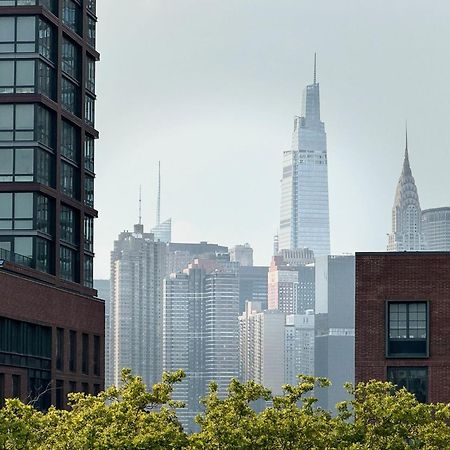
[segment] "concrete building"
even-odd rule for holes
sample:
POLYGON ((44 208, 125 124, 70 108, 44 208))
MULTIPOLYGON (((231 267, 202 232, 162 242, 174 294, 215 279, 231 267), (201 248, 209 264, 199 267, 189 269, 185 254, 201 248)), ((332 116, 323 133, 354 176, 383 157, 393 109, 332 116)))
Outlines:
POLYGON ((162 373, 162 293, 163 281, 166 265, 166 244, 161 242, 155 242, 153 233, 144 233, 144 226, 140 224, 134 226, 134 232, 122 232, 114 243, 114 249, 111 253, 111 276, 110 363, 110 373, 107 380, 115 384, 120 384, 121 368, 131 368, 134 373, 141 376, 146 384, 150 386, 159 381, 162 373))
POLYGON ((238 245, 231 247, 229 251, 230 255, 230 260, 233 262, 238 262, 242 267, 247 266, 253 266, 253 250, 251 246, 247 243, 243 245, 238 245))
POLYGON ((416 395, 419 401, 450 403, 450 385, 447 380, 450 369, 449 353, 450 349, 450 286, 448 282, 450 278, 450 252, 424 252, 416 253, 402 252, 400 253, 356 253, 356 382, 365 381, 372 379, 389 380, 401 387, 405 387, 416 395))
POLYGON ((32 398, 39 409, 46 410, 52 404, 59 408, 66 407, 67 392, 82 391, 94 393, 103 388, 104 303, 95 298, 96 292, 93 288, 93 251, 94 219, 98 216, 94 206, 94 141, 99 136, 95 128, 95 67, 100 55, 95 49, 96 21, 95 2, 21 1, 0 1, 0 258, 2 262, 0 271, 0 404, 7 397, 18 397, 27 402, 32 398))
POLYGON ((315 350, 315 376, 326 377, 331 380, 332 386, 326 389, 317 389, 317 396, 321 407, 331 410, 335 408, 335 404, 349 397, 343 387, 344 383, 354 381, 354 353, 355 331, 354 313, 355 303, 355 256, 324 256, 316 258, 316 278, 315 327, 316 331, 315 350))
POLYGON ((273 394, 281 395, 281 387, 285 382, 285 336, 286 316, 283 312, 276 310, 261 310, 261 302, 247 302, 245 311, 239 318, 239 344, 240 366, 240 378, 244 381, 252 380, 272 390, 273 394))
POLYGON ((422 230, 425 246, 425 250, 430 251, 450 251, 450 207, 444 207, 440 208, 429 209, 422 211, 422 218, 421 222, 422 230))
POLYGON ((419 251, 424 250, 424 240, 421 229, 422 223, 422 214, 417 190, 410 166, 408 151, 408 140, 406 135, 406 143, 404 160, 402 173, 398 182, 392 212, 392 228, 388 238, 388 243, 387 250, 395 252, 400 251, 419 251))
POLYGON ((241 314, 245 309, 245 303, 248 301, 256 301, 261 302, 262 308, 263 310, 268 308, 268 272, 269 268, 266 266, 239 266, 239 313, 241 314))
POLYGON ((320 113, 320 103, 319 84, 316 79, 316 64, 314 64, 314 77, 313 84, 307 86, 303 97, 303 116, 295 118, 291 150, 283 152, 283 171, 281 185, 281 201, 280 216, 279 249, 296 249, 309 248, 317 255, 330 255, 329 203, 328 192, 327 142, 324 124, 321 120, 320 113))

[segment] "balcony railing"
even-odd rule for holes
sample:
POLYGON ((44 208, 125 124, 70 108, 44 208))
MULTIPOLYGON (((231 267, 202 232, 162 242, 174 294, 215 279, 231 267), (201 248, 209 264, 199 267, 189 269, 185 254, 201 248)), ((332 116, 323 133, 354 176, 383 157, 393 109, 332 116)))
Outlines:
POLYGON ((0 259, 1 259, 12 262, 19 265, 27 267, 34 268, 34 260, 31 258, 3 249, 0 248, 0 259))

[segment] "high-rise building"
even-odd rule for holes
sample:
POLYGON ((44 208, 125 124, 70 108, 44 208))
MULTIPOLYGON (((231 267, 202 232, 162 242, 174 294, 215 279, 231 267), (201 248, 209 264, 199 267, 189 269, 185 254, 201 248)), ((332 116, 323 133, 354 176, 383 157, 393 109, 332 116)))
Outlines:
POLYGON ((161 165, 159 161, 158 166, 158 189, 156 219, 156 224, 151 230, 151 234, 153 232, 155 241, 159 241, 167 243, 171 242, 172 238, 172 219, 170 218, 162 222, 161 221, 161 165))
POLYGON ((428 251, 450 251, 450 208, 448 207, 429 209, 422 211, 422 219, 421 223, 425 249, 428 251))
POLYGON ((281 183, 281 198, 279 244, 279 249, 294 249, 309 248, 317 255, 330 255, 329 203, 328 194, 328 178, 327 145, 325 128, 320 116, 320 103, 319 84, 316 78, 316 63, 314 63, 314 83, 307 86, 303 97, 303 116, 295 118, 291 150, 283 153, 283 173, 281 183))
POLYGON ((130 368, 136 374, 142 377, 148 387, 160 380, 162 372, 162 290, 166 264, 166 244, 161 242, 155 242, 153 233, 144 233, 144 226, 139 224, 134 227, 134 232, 122 232, 114 244, 114 249, 111 253, 111 291, 110 322, 110 372, 107 377, 109 381, 119 385, 122 368, 130 368))
POLYGON ((247 243, 243 245, 238 245, 231 247, 229 251, 230 255, 230 260, 233 262, 237 262, 242 266, 240 267, 247 266, 253 266, 253 250, 251 246, 247 243))
POLYGON ((346 382, 354 382, 354 365, 355 321, 354 317, 355 299, 355 256, 323 256, 316 258, 316 281, 315 324, 316 335, 315 344, 315 376, 329 378, 333 385, 325 389, 317 389, 316 394, 321 407, 330 410, 335 408, 336 403, 348 399, 348 395, 343 386, 346 382))
POLYGON ((285 382, 285 334, 286 316, 283 312, 276 310, 262 310, 260 302, 251 302, 246 302, 246 308, 244 312, 239 318, 239 338, 240 376, 241 380, 246 381, 252 380, 272 390, 273 394, 280 395, 282 386, 285 382))
POLYGON ((448 356, 450 352, 450 290, 448 281, 450 277, 450 252, 408 252, 388 253, 356 253, 356 349, 355 356, 356 382, 364 382, 372 379, 387 380, 414 393, 419 401, 450 403, 450 385, 448 381, 450 370, 450 361, 448 356))
POLYGON ((245 310, 245 303, 248 301, 256 301, 261 302, 262 309, 264 310, 268 308, 268 266, 239 266, 239 311, 241 315, 245 310))
POLYGON ((51 403, 59 407, 65 407, 67 392, 78 390, 94 393, 103 387, 104 303, 94 299, 93 278, 93 227, 97 212, 94 208, 94 141, 99 136, 94 127, 95 93, 95 67, 100 55, 95 49, 96 21, 95 0, 84 1, 63 0, 0 1, 0 259, 4 261, 0 274, 1 303, 0 308, 0 392, 26 399, 35 398, 39 407, 45 410, 51 403), (10 339, 12 335, 27 337, 10 339))
POLYGON ((401 175, 397 185, 393 208, 392 209, 392 229, 389 235, 387 251, 419 251, 424 250, 424 241, 421 229, 421 209, 416 185, 410 166, 408 150, 408 139, 406 134, 406 141, 404 161, 401 175))

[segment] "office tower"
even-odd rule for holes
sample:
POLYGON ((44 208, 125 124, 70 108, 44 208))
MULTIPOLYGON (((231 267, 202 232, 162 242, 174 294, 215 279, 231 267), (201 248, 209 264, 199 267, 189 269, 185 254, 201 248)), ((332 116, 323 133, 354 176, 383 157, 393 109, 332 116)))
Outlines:
POLYGON ((354 322, 355 276, 355 256, 324 256, 316 258, 316 283, 315 322, 316 335, 315 346, 315 376, 326 377, 331 380, 332 386, 326 389, 317 389, 317 396, 319 405, 326 409, 333 410, 337 402, 347 399, 348 395, 343 386, 345 382, 354 382, 354 357, 355 327, 354 322))
POLYGON ((237 265, 221 255, 217 258, 212 256, 208 259, 196 259, 181 273, 175 273, 164 280, 163 319, 163 370, 168 371, 183 368, 188 375, 181 385, 175 387, 174 398, 185 402, 187 407, 179 411, 179 417, 185 427, 193 430, 193 419, 200 410, 199 399, 207 392, 207 386, 210 381, 216 381, 219 386, 219 394, 224 397, 229 381, 238 376, 238 318, 239 298, 237 265))
POLYGON ((450 251, 450 207, 443 207, 441 208, 435 208, 422 211, 422 216, 421 223, 425 249, 428 251, 450 251))
POLYGON ((239 335, 240 379, 244 381, 252 380, 272 390, 273 395, 281 395, 281 387, 285 382, 285 341, 286 316, 283 312, 276 310, 261 310, 261 302, 247 302, 245 311, 239 318, 239 335))
POLYGON ((159 161, 158 166, 158 189, 156 219, 156 224, 151 231, 154 235, 155 241, 159 241, 167 243, 172 241, 172 219, 170 218, 162 222, 161 221, 161 165, 159 161))
POLYGON ((298 383, 297 375, 301 374, 306 375, 314 375, 315 371, 315 318, 313 310, 308 310, 305 314, 291 315, 286 315, 285 342, 285 383, 294 385, 298 383))
POLYGON ((215 260, 217 255, 224 254, 229 258, 228 253, 228 247, 208 243, 205 241, 198 243, 175 243, 171 242, 167 244, 167 265, 166 274, 167 276, 171 274, 180 272, 188 267, 189 263, 196 259, 211 259, 215 260))
POLYGON ((264 310, 268 308, 268 267, 260 266, 239 266, 239 313, 242 314, 245 309, 245 303, 248 301, 256 301, 261 302, 262 309, 264 310))
POLYGON ((241 267, 246 266, 253 266, 253 250, 250 245, 247 243, 243 245, 238 245, 231 247, 229 251, 230 255, 230 259, 232 262, 236 262, 240 263, 241 267))
POLYGON ((356 352, 355 356, 356 382, 367 381, 372 379, 387 380, 414 393, 419 401, 435 403, 439 402, 450 403, 450 385, 447 380, 450 369, 450 361, 448 357, 450 350, 450 292, 448 282, 450 278, 450 254, 446 252, 356 253, 356 352))
POLYGON ((406 141, 404 161, 401 175, 397 185, 393 208, 392 209, 392 229, 389 235, 387 250, 392 252, 401 251, 420 251, 424 249, 424 241, 421 229, 421 209, 415 181, 410 167, 408 149, 408 139, 406 134, 406 141))
POLYGON ((94 280, 94 287, 97 291, 97 298, 104 301, 105 307, 105 340, 104 344, 105 358, 105 386, 108 387, 111 385, 111 381, 108 379, 110 372, 110 352, 109 354, 110 346, 109 344, 110 340, 110 310, 111 306, 110 297, 110 280, 100 279, 94 280))
POLYGON ((319 84, 316 78, 316 62, 314 62, 314 83, 307 86, 303 97, 303 116, 295 118, 291 150, 283 152, 283 173, 281 183, 281 198, 279 244, 279 249, 294 249, 309 248, 317 255, 329 255, 330 249, 328 182, 327 147, 325 128, 320 116, 320 103, 319 84))
POLYGON ((151 386, 160 380, 162 372, 162 289, 166 263, 166 244, 161 242, 155 242, 153 233, 144 233, 144 227, 141 223, 134 226, 134 232, 122 232, 114 243, 114 249, 111 253, 111 272, 110 367, 109 381, 115 384, 119 384, 122 368, 130 368, 136 374, 142 377, 147 386, 151 386))
POLYGON ((2 332, 0 342, 0 392, 26 399, 35 398, 40 409, 46 409, 51 403, 59 407, 65 407, 67 392, 77 390, 95 392, 103 388, 104 303, 94 299, 93 278, 93 225, 97 212, 94 208, 94 141, 99 136, 94 127, 95 91, 95 66, 100 56, 95 49, 96 20, 95 1, 9 0, 0 2, 0 259, 6 261, 0 270, 0 328, 2 332), (10 336, 28 336, 24 340, 10 336))

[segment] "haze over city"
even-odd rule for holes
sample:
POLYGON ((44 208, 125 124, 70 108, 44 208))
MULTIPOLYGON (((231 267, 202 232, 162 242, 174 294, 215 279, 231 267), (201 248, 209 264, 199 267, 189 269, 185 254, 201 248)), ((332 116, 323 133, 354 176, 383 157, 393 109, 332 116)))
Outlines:
POLYGON ((272 238, 278 227, 282 151, 290 147, 294 115, 301 115, 301 97, 304 86, 312 81, 314 52, 318 53, 318 81, 321 87, 321 111, 328 137, 329 178, 332 253, 385 249, 390 225, 393 196, 402 164, 405 124, 408 120, 410 158, 423 209, 449 204, 450 181, 446 174, 449 161, 450 132, 447 126, 450 66, 445 56, 450 48, 449 11, 444 0, 427 5, 419 1, 379 1, 375 3, 319 1, 177 1, 135 1, 133 11, 116 7, 118 0, 99 3, 99 49, 107 48, 98 67, 98 127, 102 133, 96 150, 97 164, 108 176, 97 177, 96 204, 101 212, 96 229, 96 277, 108 277, 111 243, 121 229, 130 229, 138 219, 138 189, 143 184, 143 220, 147 228, 154 226, 158 159, 163 163, 162 217, 173 217, 173 238, 177 241, 207 241, 230 245, 249 241, 255 250, 255 263, 268 265, 272 250, 272 238))

